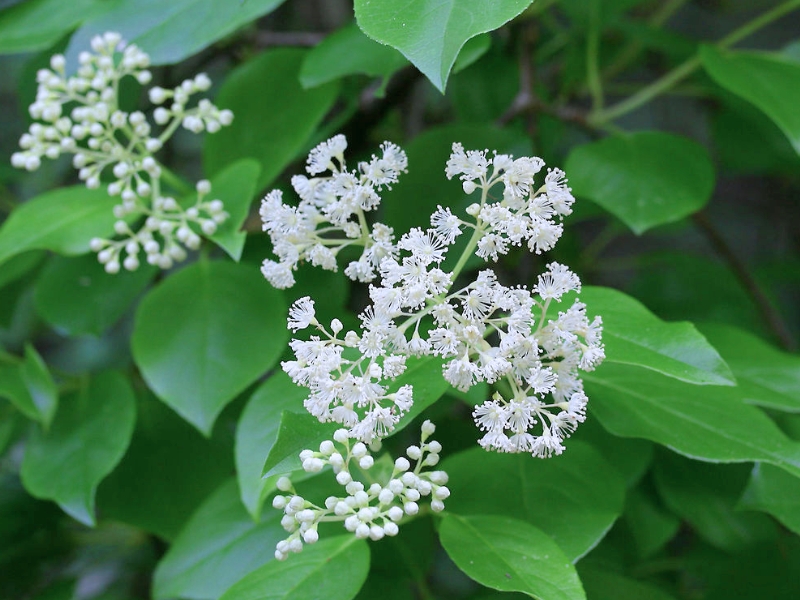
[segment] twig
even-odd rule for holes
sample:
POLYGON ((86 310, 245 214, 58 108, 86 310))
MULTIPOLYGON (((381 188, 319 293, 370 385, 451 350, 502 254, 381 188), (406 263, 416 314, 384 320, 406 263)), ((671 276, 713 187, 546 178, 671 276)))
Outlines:
POLYGON ((772 331, 781 344, 786 350, 793 351, 797 350, 797 344, 780 314, 772 305, 745 264, 735 253, 732 248, 715 227, 703 210, 692 216, 695 223, 707 237, 714 248, 728 264, 733 272, 755 304, 772 331))
POLYGON ((290 31, 291 32, 273 31, 259 31, 256 36, 255 42, 258 47, 288 46, 301 47, 314 47, 326 37, 326 33, 314 32, 290 31))

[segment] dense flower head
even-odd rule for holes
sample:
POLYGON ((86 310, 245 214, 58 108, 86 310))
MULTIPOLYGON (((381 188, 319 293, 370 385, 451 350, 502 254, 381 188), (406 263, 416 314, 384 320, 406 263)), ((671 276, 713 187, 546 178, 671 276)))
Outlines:
POLYGON ((188 250, 198 249, 202 235, 211 236, 228 216, 220 199, 206 199, 211 190, 208 180, 198 182, 196 202, 189 205, 169 195, 162 185, 163 169, 154 156, 179 126, 195 133, 205 131, 212 133, 232 122, 232 111, 219 109, 205 98, 189 108, 191 97, 210 88, 211 80, 201 73, 170 90, 154 87, 149 90, 150 101, 157 106, 153 114, 155 124, 164 128, 158 134, 142 111, 126 112, 120 108, 118 92, 120 79, 129 75, 145 86, 152 80, 149 56, 134 44, 127 44, 118 33, 109 32, 92 38, 90 51, 81 52, 76 75, 67 75, 64 55, 51 56, 50 67, 37 72, 38 91, 29 112, 34 122, 20 140, 21 151, 13 154, 11 160, 13 166, 31 171, 38 169, 43 158, 55 159, 64 154, 73 155, 73 165, 88 188, 93 189, 105 184, 108 195, 121 198, 113 210, 116 219, 114 240, 94 238, 90 244, 108 273, 115 273, 121 269, 135 270, 140 264, 139 255, 143 250, 146 262, 166 269, 185 258, 188 250))
POLYGON ((592 371, 604 358, 601 317, 589 318, 585 305, 575 297, 582 285, 578 276, 563 264, 551 262, 532 288, 502 285, 493 270, 485 267, 466 280, 459 277, 470 253, 492 262, 523 242, 535 254, 551 249, 562 233, 561 219, 570 213, 574 201, 562 170, 545 171, 542 159, 468 150, 455 143, 444 174, 459 177, 467 194, 480 194, 480 200, 467 208, 464 218, 441 206, 431 215, 429 229, 413 228, 395 240, 391 227, 377 222, 369 230, 364 213, 378 205, 373 199, 366 203, 348 196, 358 186, 369 188, 357 198, 373 197, 405 170, 408 162, 400 149, 385 142, 382 155, 349 174, 344 167, 345 139, 339 135, 313 149, 307 162, 309 175, 332 171, 330 178, 292 179, 301 201, 297 207, 284 204, 280 192, 271 192, 262 202, 262 218, 281 262, 265 260, 263 272, 277 288, 293 285, 293 272, 302 260, 335 271, 337 251, 350 244, 363 247, 362 257, 344 270, 351 279, 369 282, 370 303, 359 316, 360 327, 345 331, 338 318, 327 327, 316 319, 312 298, 301 298, 290 309, 288 325, 294 331, 312 328, 311 337, 290 342, 296 358, 281 364, 296 384, 309 388, 304 407, 321 421, 340 423, 347 437, 369 443, 390 434, 415 402, 413 386, 394 383, 412 357, 440 357, 443 378, 455 388, 465 392, 478 383, 502 383, 501 390, 474 409, 473 418, 482 435, 478 443, 487 450, 528 453, 542 458, 563 452, 563 442, 585 418, 587 401, 579 371, 592 371), (444 269, 445 260, 456 239, 470 232, 466 248, 451 271, 444 269))
POLYGON ((302 260, 327 270, 337 271, 337 255, 344 248, 350 246, 364 246, 360 259, 350 262, 344 273, 353 280, 368 282, 375 278, 382 259, 397 254, 393 229, 377 222, 370 230, 364 214, 377 208, 380 203, 379 192, 397 182, 400 174, 407 170, 407 156, 399 147, 389 142, 382 143, 380 156, 373 155, 370 161, 358 163, 356 170, 347 170, 344 155, 347 144, 344 135, 338 135, 314 147, 309 155, 306 170, 311 178, 301 175, 292 178, 291 183, 300 200, 297 206, 284 204, 281 191, 271 191, 262 202, 260 212, 264 231, 269 232, 278 261, 268 259, 263 262, 262 272, 274 287, 283 289, 294 285, 293 272, 302 260), (330 172, 329 176, 319 176, 326 172, 330 172))
POLYGON ((297 494, 289 478, 281 477, 276 486, 280 492, 273 499, 272 506, 284 513, 281 524, 290 535, 276 545, 275 558, 285 560, 289 554, 301 552, 304 544, 312 544, 319 540, 318 526, 324 522, 342 522, 347 531, 353 533, 356 538, 377 540, 397 535, 403 519, 419 514, 421 498, 430 497, 430 509, 437 513, 444 509, 444 501, 451 494, 446 485, 448 478, 446 472, 430 469, 438 464, 442 444, 429 438, 436 430, 429 420, 423 424, 420 444, 407 447, 406 457, 397 457, 390 473, 383 479, 373 471, 369 479, 373 483, 366 484, 359 479, 359 472, 365 473, 374 467, 375 461, 369 447, 361 441, 352 444, 344 428, 335 432, 333 439, 321 442, 318 451, 307 449, 300 453, 303 471, 316 474, 329 466, 337 483, 344 488, 344 496, 328 496, 322 507, 297 494))

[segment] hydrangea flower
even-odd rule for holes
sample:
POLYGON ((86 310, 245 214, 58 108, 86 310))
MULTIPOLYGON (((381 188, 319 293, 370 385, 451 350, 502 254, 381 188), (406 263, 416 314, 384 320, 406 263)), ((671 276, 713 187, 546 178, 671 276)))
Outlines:
POLYGON ((440 206, 431 216, 429 229, 412 229, 395 242, 391 227, 377 222, 369 228, 364 214, 379 206, 379 190, 395 182, 408 165, 404 152, 392 144, 383 143, 383 154, 349 173, 344 164, 345 137, 337 136, 313 149, 306 169, 312 176, 331 171, 330 177, 295 177, 292 182, 302 201, 295 207, 284 204, 279 192, 271 192, 262 203, 262 218, 280 262, 266 260, 262 271, 277 288, 293 285, 293 272, 302 260, 335 271, 337 252, 349 245, 362 246, 362 256, 344 270, 352 280, 369 282, 370 303, 359 316, 361 327, 346 332, 337 318, 327 326, 316 320, 312 298, 300 298, 290 310, 289 327, 294 331, 314 329, 309 338, 290 341, 296 358, 281 365, 296 384, 309 388, 304 407, 321 421, 341 423, 347 436, 368 444, 392 433, 400 419, 414 404, 413 388, 408 384, 392 392, 392 380, 404 372, 409 356, 437 356, 443 359, 443 378, 462 392, 481 382, 503 383, 502 389, 473 410, 473 417, 482 436, 477 442, 487 450, 528 453, 541 458, 564 452, 563 442, 585 418, 587 402, 579 372, 593 370, 604 358, 601 317, 588 318, 585 305, 577 299, 556 314, 554 308, 567 294, 580 292, 580 278, 567 267, 552 261, 532 288, 502 285, 489 267, 464 282, 459 277, 471 253, 493 263, 513 246, 524 246, 537 254, 551 249, 562 235, 562 218, 570 213, 574 201, 563 172, 555 168, 544 172, 543 160, 465 149, 456 142, 445 168, 446 177, 459 177, 466 194, 480 194, 479 201, 469 206, 463 218, 440 206), (454 240, 471 231, 466 247, 451 272, 441 268, 454 240))
POLYGON ((197 134, 205 130, 211 133, 232 122, 233 114, 228 110, 220 110, 205 98, 192 108, 188 106, 193 96, 210 88, 211 80, 202 73, 170 90, 154 87, 149 90, 150 101, 157 106, 153 114, 155 124, 164 128, 156 133, 142 111, 126 112, 120 108, 118 93, 120 81, 129 75, 145 86, 152 80, 149 56, 134 44, 127 44, 118 33, 108 32, 91 39, 91 50, 79 54, 79 66, 75 75, 67 75, 65 57, 59 54, 52 56, 49 68, 37 72, 38 89, 36 99, 28 110, 34 122, 20 140, 21 151, 13 154, 11 160, 13 166, 31 171, 38 169, 43 158, 55 159, 64 154, 73 155, 73 165, 89 189, 99 188, 105 176, 113 176, 106 188, 108 195, 121 198, 114 208, 116 239, 94 238, 90 244, 108 273, 138 269, 140 252, 144 251, 146 262, 167 269, 201 244, 201 235, 211 236, 228 216, 221 201, 207 198, 211 190, 210 182, 203 180, 196 184, 196 202, 187 207, 169 194, 164 185, 164 170, 154 156, 180 126, 197 134))

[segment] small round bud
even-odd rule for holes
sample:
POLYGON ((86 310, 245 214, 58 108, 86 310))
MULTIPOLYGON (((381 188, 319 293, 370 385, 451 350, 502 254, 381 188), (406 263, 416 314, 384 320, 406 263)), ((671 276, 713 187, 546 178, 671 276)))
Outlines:
POLYGON ((406 453, 408 457, 414 460, 418 460, 421 456, 421 451, 419 447, 415 446, 410 446, 406 449, 406 453))
POLYGON ((419 505, 415 502, 406 502, 403 507, 405 513, 410 516, 416 515, 419 511, 419 505))
POLYGON ((273 498, 272 505, 274 509, 282 510, 286 507, 287 503, 285 497, 281 495, 278 495, 273 498))
POLYGON ((287 476, 282 476, 277 480, 276 485, 277 489, 283 492, 290 492, 292 488, 291 480, 287 476))
POLYGON ((400 457, 395 460, 395 469, 402 472, 408 471, 410 467, 410 463, 405 457, 400 457))
POLYGON ((357 442, 353 447, 351 452, 354 457, 360 458, 366 455, 368 451, 366 445, 361 442, 357 442))
POLYGON ((355 532, 355 537, 359 539, 366 539, 370 534, 370 527, 364 523, 360 523, 356 528, 355 532))
POLYGON ((347 486, 348 484, 352 482, 352 477, 348 471, 343 471, 339 472, 336 476, 336 481, 341 485, 347 486))
POLYGON ((335 450, 335 447, 332 441, 328 440, 324 440, 324 441, 320 443, 319 449, 320 453, 330 456, 335 450))
POLYGON ((317 542, 319 538, 319 535, 316 529, 308 529, 303 535, 303 539, 305 543, 312 544, 317 542))
POLYGON ((399 528, 396 523, 392 522, 385 523, 383 528, 384 532, 387 536, 394 536, 398 534, 399 528))
POLYGON ((105 264, 105 271, 110 274, 115 274, 119 272, 120 268, 120 263, 116 260, 111 260, 105 264))
POLYGON ((434 512, 440 512, 444 510, 444 503, 440 500, 436 499, 432 499, 430 504, 431 508, 434 512))
POLYGON ((463 191, 468 195, 472 194, 475 190, 477 186, 475 182, 471 180, 467 180, 469 181, 464 181, 462 185, 463 191))
POLYGON ((139 261, 135 255, 128 255, 123 262, 124 268, 129 271, 135 271, 139 266, 139 261))
POLYGON ((384 537, 385 533, 383 528, 377 525, 372 525, 370 528, 370 532, 369 537, 374 541, 380 540, 384 537))
POLYGON ((210 193, 211 189, 211 183, 207 180, 199 180, 196 185, 196 189, 198 193, 204 195, 210 193))
POLYGON ((336 442, 340 443, 344 443, 348 440, 347 431, 346 429, 337 429, 334 433, 333 438, 336 442))
POLYGON ((368 469, 372 467, 374 463, 374 458, 370 455, 366 455, 359 460, 359 466, 363 469, 368 469))

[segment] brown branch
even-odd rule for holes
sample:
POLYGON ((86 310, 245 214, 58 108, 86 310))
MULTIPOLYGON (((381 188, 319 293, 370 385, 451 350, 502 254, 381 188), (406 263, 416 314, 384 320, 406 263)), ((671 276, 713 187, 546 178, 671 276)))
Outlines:
POLYGON ((791 351, 797 350, 797 344, 780 314, 772 305, 744 262, 736 255, 732 248, 715 227, 703 210, 693 215, 694 222, 705 234, 713 247, 729 265, 733 272, 755 304, 773 333, 785 349, 791 351))
POLYGON ((260 31, 256 34, 255 43, 260 48, 279 46, 310 47, 315 46, 326 37, 326 33, 316 32, 290 31, 291 32, 271 31, 260 31))

